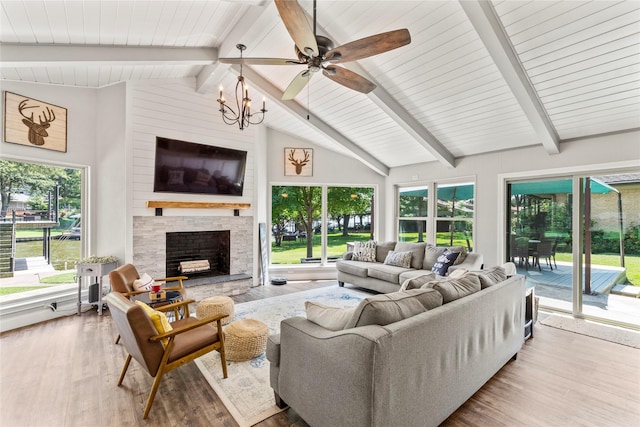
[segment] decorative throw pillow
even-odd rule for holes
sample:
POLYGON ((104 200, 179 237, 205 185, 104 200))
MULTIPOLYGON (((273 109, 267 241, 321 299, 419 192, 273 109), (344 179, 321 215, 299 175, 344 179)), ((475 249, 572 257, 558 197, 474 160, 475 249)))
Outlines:
POLYGON ((411 266, 412 252, 408 251, 404 252, 389 251, 385 259, 384 264, 387 265, 396 266, 406 268, 410 268, 411 266))
POLYGON ((150 291, 154 282, 153 278, 148 274, 147 273, 143 273, 141 277, 138 279, 134 280, 133 285, 134 290, 137 291, 150 291))
POLYGON ((431 270, 435 273, 441 276, 445 276, 449 267, 454 265, 456 259, 459 255, 459 252, 453 252, 445 249, 443 253, 438 257, 431 270))
MULTIPOLYGON (((143 308, 149 317, 155 327, 158 334, 162 334, 166 332, 172 331, 173 329, 169 322, 164 313, 155 310, 143 302, 141 301, 135 301, 135 303, 143 308)), ((165 338, 161 340, 164 347, 169 343, 169 339, 165 338)))
POLYGON ((395 292, 393 293, 376 295, 371 297, 365 298, 357 307, 352 317, 344 328, 347 329, 369 325, 380 325, 382 326, 402 320, 425 311, 424 307, 419 300, 410 295, 405 292, 395 292))
POLYGON ((184 184, 184 171, 182 170, 169 170, 168 175, 168 180, 167 185, 180 185, 184 184))
POLYGON ((196 185, 207 186, 209 185, 210 175, 208 172, 202 171, 198 171, 196 175, 195 180, 192 182, 196 185))
POLYGON ((459 254, 454 263, 454 265, 457 265, 461 263, 465 260, 467 255, 466 248, 463 246, 451 246, 446 248, 447 249, 452 252, 458 252, 459 254))
POLYGON ((356 242, 354 246, 353 255, 352 259, 356 261, 375 262, 376 260, 376 241, 371 240, 366 242, 356 242))
POLYGON ((306 315, 308 320, 331 331, 336 331, 344 329, 349 320, 352 318, 356 308, 345 308, 333 307, 309 301, 305 301, 305 305, 306 315))

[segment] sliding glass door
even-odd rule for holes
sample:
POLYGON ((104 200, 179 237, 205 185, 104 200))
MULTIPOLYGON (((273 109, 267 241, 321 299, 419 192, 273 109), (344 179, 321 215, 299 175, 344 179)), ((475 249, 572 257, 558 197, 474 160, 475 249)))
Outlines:
POLYGON ((640 325, 640 299, 626 297, 617 292, 622 287, 638 285, 638 260, 640 256, 637 243, 639 224, 637 208, 622 209, 626 202, 631 208, 639 202, 640 192, 631 188, 626 191, 605 181, 616 182, 616 176, 575 176, 553 179, 508 182, 507 222, 506 227, 507 258, 516 264, 519 273, 527 276, 527 286, 534 286, 541 307, 587 317, 591 317, 614 323, 640 325))

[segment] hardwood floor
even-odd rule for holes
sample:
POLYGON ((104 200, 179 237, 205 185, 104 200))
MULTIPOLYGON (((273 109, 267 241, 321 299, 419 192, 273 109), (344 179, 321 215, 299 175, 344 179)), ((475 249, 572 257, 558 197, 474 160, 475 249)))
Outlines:
MULTIPOLYGON (((126 355, 122 346, 114 344, 116 332, 108 312, 100 318, 91 310, 80 317, 75 315, 4 333, 0 337, 0 426, 236 426, 236 423, 193 363, 171 372, 162 381, 148 420, 142 420, 142 411, 153 379, 133 362, 121 388, 115 386, 126 355)), ((640 426, 640 350, 536 324, 535 339, 527 341, 515 361, 510 362, 449 418, 443 426, 640 426)), ((328 285, 336 286, 335 282, 306 282, 256 288, 234 298, 237 303, 328 285)), ((258 424, 262 427, 307 426, 291 409, 258 424)))

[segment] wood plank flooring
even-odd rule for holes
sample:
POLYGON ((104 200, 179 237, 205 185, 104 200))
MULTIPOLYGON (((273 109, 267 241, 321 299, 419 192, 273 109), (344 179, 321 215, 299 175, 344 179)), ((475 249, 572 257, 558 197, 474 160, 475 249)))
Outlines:
MULTIPOLYGON (((79 317, 74 315, 0 334, 0 426, 210 426, 231 427, 237 425, 193 363, 171 372, 163 379, 148 420, 142 420, 142 410, 153 380, 133 361, 122 387, 115 386, 125 357, 123 346, 114 344, 116 332, 108 313, 100 318, 92 310, 79 317)), ((535 339, 528 340, 516 360, 509 363, 442 425, 452 426, 640 426, 640 350, 536 324, 535 339)), ((336 282, 306 282, 256 288, 234 298, 237 303, 328 285, 336 286, 336 282)), ((308 426, 291 409, 260 423, 259 427, 308 426)))

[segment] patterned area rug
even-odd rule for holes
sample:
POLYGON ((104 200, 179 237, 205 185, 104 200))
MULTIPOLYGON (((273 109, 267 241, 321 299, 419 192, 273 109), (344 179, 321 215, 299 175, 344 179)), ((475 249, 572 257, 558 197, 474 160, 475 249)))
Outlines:
MULTIPOLYGON (((269 383, 269 363, 264 354, 247 362, 228 362, 228 378, 223 380, 220 358, 218 352, 211 352, 197 359, 196 363, 202 373, 231 414, 241 427, 251 426, 281 411, 275 404, 273 392, 269 383)), ((336 307, 352 307, 371 294, 342 287, 332 286, 249 302, 235 305, 235 313, 234 320, 249 318, 262 321, 269 326, 270 334, 279 334, 280 323, 283 319, 298 316, 305 316, 304 301, 312 301, 336 307)))
POLYGON ((640 349, 640 332, 630 330, 608 325, 597 323, 582 319, 578 319, 570 317, 557 315, 551 315, 540 321, 541 324, 568 331, 612 342, 640 349))

